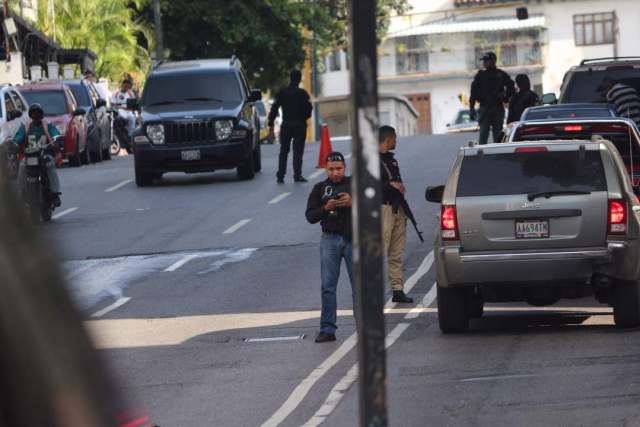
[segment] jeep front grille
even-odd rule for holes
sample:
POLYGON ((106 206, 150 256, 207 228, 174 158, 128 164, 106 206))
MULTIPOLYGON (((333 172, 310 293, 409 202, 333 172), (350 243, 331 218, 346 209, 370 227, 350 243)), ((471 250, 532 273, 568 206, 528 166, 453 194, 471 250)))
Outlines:
POLYGON ((206 122, 202 121, 195 121, 193 122, 182 122, 164 123, 165 139, 167 144, 190 144, 194 143, 199 144, 216 143, 214 120, 206 122))

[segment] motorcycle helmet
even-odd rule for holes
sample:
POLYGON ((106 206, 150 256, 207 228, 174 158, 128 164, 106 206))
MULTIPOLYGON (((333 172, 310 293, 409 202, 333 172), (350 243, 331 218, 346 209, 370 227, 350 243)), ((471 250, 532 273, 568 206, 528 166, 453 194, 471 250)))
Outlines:
POLYGON ((44 116, 44 111, 42 107, 39 103, 34 103, 29 106, 28 114, 31 119, 41 120, 44 116))

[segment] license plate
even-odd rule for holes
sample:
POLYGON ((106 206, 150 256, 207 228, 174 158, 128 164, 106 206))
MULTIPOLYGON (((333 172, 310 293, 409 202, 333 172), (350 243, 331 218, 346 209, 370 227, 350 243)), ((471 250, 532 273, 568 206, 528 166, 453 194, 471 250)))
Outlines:
POLYGON ((39 164, 39 158, 37 157, 27 157, 26 160, 26 165, 29 166, 38 166, 39 164))
POLYGON ((546 220, 542 220, 540 221, 516 221, 515 226, 516 239, 524 239, 549 238, 549 222, 546 220))
POLYGON ((181 152, 181 157, 183 161, 196 161, 201 159, 201 155, 200 150, 187 150, 181 152))

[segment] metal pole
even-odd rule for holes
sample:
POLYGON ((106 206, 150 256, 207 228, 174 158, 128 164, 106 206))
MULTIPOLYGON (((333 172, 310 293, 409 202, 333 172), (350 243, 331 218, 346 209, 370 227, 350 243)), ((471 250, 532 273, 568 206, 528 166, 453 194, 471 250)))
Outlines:
POLYGON ((318 60, 317 55, 317 44, 315 30, 312 37, 312 56, 311 60, 312 64, 312 83, 314 102, 313 110, 314 118, 314 139, 320 141, 320 119, 319 102, 317 101, 319 94, 318 64, 317 63, 318 60))
POLYGON ((358 338, 359 368, 360 426, 364 427, 387 426, 385 330, 383 311, 383 289, 384 285, 381 222, 381 202, 380 167, 378 148, 378 112, 376 38, 376 0, 349 0, 349 16, 351 63, 351 101, 353 164, 352 178, 354 245, 354 266, 357 301, 356 307, 358 338))
POLYGON ((156 60, 159 61, 164 60, 163 32, 162 27, 162 18, 161 13, 160 0, 153 0, 154 21, 156 37, 156 60))
MULTIPOLYGON (((11 57, 11 50, 10 43, 9 39, 10 37, 6 30, 6 24, 1 27, 4 28, 5 32, 4 36, 5 40, 6 61, 9 61, 11 57)), ((8 0, 4 0, 3 3, 3 15, 6 20, 9 16, 9 4, 8 0)))

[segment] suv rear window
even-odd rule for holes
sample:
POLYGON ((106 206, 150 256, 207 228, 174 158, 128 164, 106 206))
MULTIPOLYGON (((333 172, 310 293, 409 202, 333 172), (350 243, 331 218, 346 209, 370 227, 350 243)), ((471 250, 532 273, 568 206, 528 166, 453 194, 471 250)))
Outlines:
POLYGON ((630 69, 603 70, 585 71, 575 71, 569 76, 569 80, 566 87, 561 95, 561 103, 590 102, 606 102, 605 93, 599 92, 598 88, 607 74, 613 79, 633 87, 640 92, 640 69, 628 68, 630 69))
POLYGON ((457 197, 463 197, 525 194, 552 191, 587 191, 591 192, 606 191, 607 187, 605 174, 600 153, 596 151, 586 151, 582 159, 578 151, 550 151, 552 152, 530 153, 488 154, 465 157, 462 163, 457 192, 457 197))
POLYGON ((528 111, 521 119, 521 121, 528 120, 553 119, 576 118, 602 118, 613 117, 611 112, 607 107, 599 108, 596 107, 592 108, 561 109, 553 108, 543 109, 539 109, 528 111))
POLYGON ((23 94, 29 104, 39 103, 42 107, 46 116, 55 116, 67 114, 67 105, 63 91, 24 91, 23 94))
POLYGON ((181 73, 177 74, 152 76, 146 83, 144 91, 142 104, 146 107, 173 102, 178 103, 186 103, 211 102, 239 104, 243 98, 238 80, 234 72, 200 73, 181 73))

